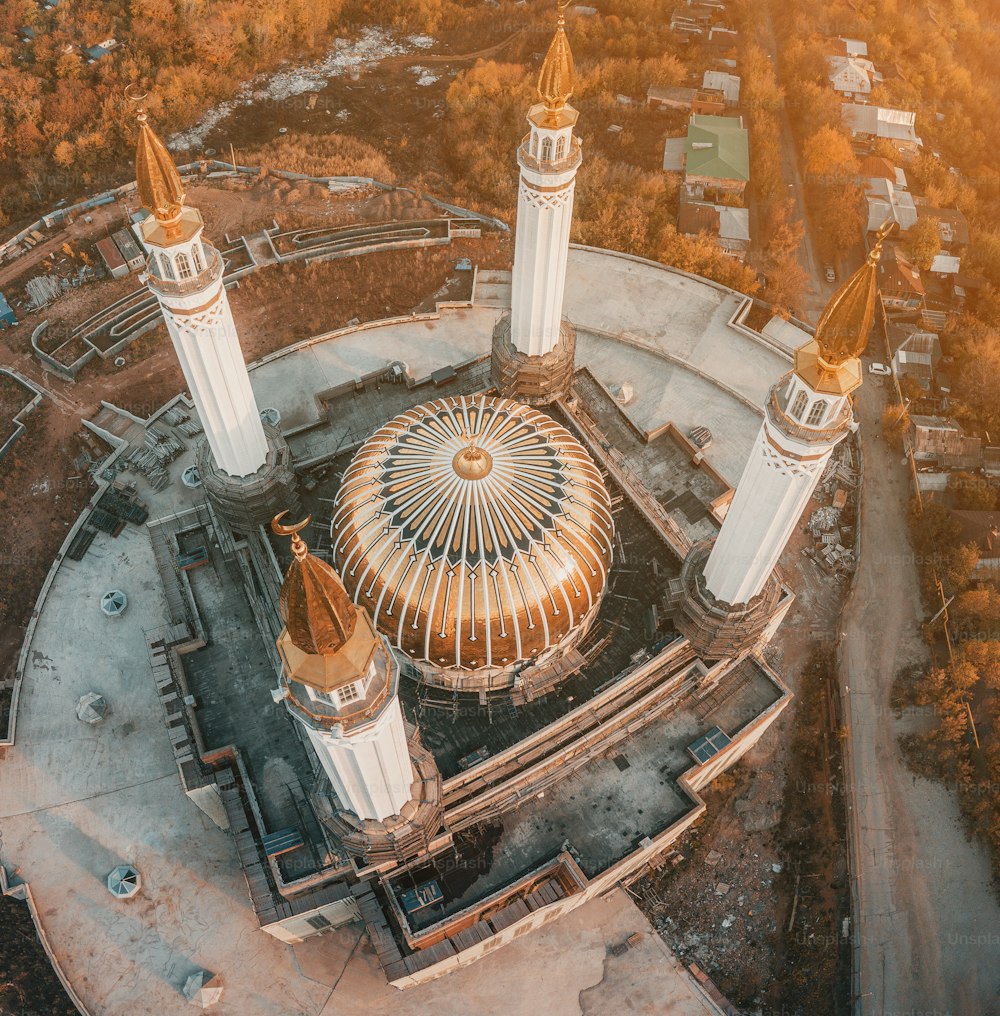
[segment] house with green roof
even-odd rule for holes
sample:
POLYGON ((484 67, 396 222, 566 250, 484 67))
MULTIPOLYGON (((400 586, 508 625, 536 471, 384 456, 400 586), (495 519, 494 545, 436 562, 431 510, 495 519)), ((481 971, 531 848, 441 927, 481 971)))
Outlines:
POLYGON ((741 117, 733 117, 703 114, 693 114, 690 118, 686 137, 668 139, 664 155, 664 170, 682 170, 685 174, 685 183, 689 186, 699 186, 729 193, 742 194, 749 179, 749 157, 748 134, 741 117))

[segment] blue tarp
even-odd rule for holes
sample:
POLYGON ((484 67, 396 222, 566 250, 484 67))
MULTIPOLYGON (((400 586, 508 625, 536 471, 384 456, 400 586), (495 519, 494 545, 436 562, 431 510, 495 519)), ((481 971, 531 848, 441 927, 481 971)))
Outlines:
POLYGON ((0 327, 6 327, 10 325, 14 325, 18 323, 16 316, 10 307, 2 293, 0 293, 0 327))

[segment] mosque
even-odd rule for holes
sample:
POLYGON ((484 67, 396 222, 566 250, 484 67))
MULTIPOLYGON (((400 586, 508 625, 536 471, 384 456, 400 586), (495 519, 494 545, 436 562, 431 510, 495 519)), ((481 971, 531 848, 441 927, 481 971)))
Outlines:
MULTIPOLYGON (((563 313, 576 173, 584 157, 572 104, 573 58, 561 18, 543 63, 518 158, 520 181, 509 307, 498 314, 481 368, 437 387, 394 388, 391 398, 353 386, 341 411, 356 412, 362 401, 384 413, 360 440, 331 450, 324 487, 304 484, 287 434, 261 416, 223 283, 221 261, 166 149, 141 113, 136 166, 150 291, 157 297, 204 436, 196 457, 206 502, 195 514, 234 567, 221 575, 227 604, 214 622, 146 637, 185 792, 218 825, 232 831, 258 925, 283 942, 296 943, 346 922, 364 920, 387 981, 403 989, 449 973, 659 864, 681 833, 705 812, 701 789, 740 759, 776 720, 792 696, 761 654, 795 598, 776 566, 835 449, 854 429, 851 395, 863 381, 860 361, 874 314, 877 248, 835 295, 811 337, 792 353, 792 368, 773 379, 735 491, 722 484, 703 450, 680 434, 665 444, 638 438, 611 395, 578 360, 578 331, 563 313), (237 615, 269 635, 267 651, 239 665, 271 673, 270 712, 227 688, 211 656, 214 631, 237 625, 237 615), (659 449, 653 468, 696 510, 672 515, 618 452, 627 443, 659 449), (280 803, 255 758, 265 744, 278 743, 301 775, 280 803), (200 720, 174 711, 174 700, 199 703, 200 720), (227 733, 211 734, 212 709, 227 733)), ((176 578, 190 599, 205 601, 194 573, 176 578)))

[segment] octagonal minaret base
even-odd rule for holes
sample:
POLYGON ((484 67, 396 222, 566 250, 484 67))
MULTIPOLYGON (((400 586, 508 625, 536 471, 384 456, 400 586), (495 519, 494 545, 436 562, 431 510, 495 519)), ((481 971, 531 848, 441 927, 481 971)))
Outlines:
POLYGON ((288 509, 294 515, 299 508, 297 479, 292 469, 291 452, 279 431, 268 423, 263 425, 267 446, 265 462, 256 472, 240 477, 230 475, 219 467, 206 439, 200 442, 197 449, 197 465, 205 490, 214 509, 234 529, 245 533, 267 523, 279 513, 288 509))
POLYGON ((415 776, 410 791, 410 798, 397 814, 381 820, 364 820, 352 811, 339 809, 324 817, 324 822, 336 835, 350 854, 369 865, 378 865, 388 862, 405 863, 429 848, 430 844, 441 833, 444 807, 441 776, 433 757, 421 744, 416 729, 409 726, 407 748, 415 776))
POLYGON ((568 395, 571 387, 575 364, 576 330, 566 318, 562 320, 558 340, 552 348, 540 355, 531 355, 516 348, 511 337, 511 317, 509 312, 500 319, 494 329, 492 341, 491 378, 500 395, 531 406, 543 406, 568 395))
POLYGON ((711 661, 738 657, 762 645, 773 632, 791 603, 793 596, 774 574, 770 576, 759 593, 746 603, 730 604, 718 599, 708 590, 704 575, 704 568, 712 546, 711 541, 702 541, 692 548, 683 564, 674 609, 674 624, 702 659, 711 661))

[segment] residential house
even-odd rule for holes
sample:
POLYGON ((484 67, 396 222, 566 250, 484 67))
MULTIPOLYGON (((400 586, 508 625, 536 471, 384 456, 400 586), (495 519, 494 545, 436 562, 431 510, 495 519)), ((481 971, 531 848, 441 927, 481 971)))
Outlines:
POLYGON ((725 101, 722 93, 704 90, 699 90, 691 104, 691 112, 700 114, 721 115, 725 112, 725 101))
POLYGON ((944 417, 915 415, 910 417, 909 433, 914 459, 918 462, 936 465, 946 469, 968 469, 978 467, 982 457, 982 443, 980 437, 967 435, 959 423, 953 419, 944 417))
POLYGON ((1000 578, 1000 511, 951 510, 951 515, 961 526, 958 536, 958 542, 963 545, 973 544, 980 556, 973 577, 987 581, 995 581, 1000 578))
POLYGON ((722 51, 734 50, 738 40, 738 31, 729 27, 719 25, 715 25, 709 28, 707 40, 708 44, 717 50, 722 51))
POLYGON ((848 56, 867 58, 868 54, 867 44, 863 41, 844 37, 841 37, 837 40, 842 44, 844 54, 848 56))
POLYGON ((945 209, 932 206, 918 201, 916 210, 918 219, 932 218, 937 220, 941 239, 942 247, 950 252, 959 253, 969 244, 970 236, 968 222, 962 212, 955 208, 945 209))
POLYGON ((130 271, 140 269, 146 264, 146 255, 142 247, 137 243, 134 235, 129 227, 124 227, 111 235, 113 240, 130 271))
POLYGON ((923 306, 926 290, 919 271, 897 246, 890 245, 885 249, 879 264, 878 285, 883 304, 887 311, 897 311, 918 310, 923 306))
POLYGON ((835 55, 827 57, 828 78, 834 90, 846 97, 863 98, 870 95, 875 84, 881 83, 882 78, 872 62, 863 57, 835 55))
POLYGON ((110 237, 106 237, 96 243, 96 248, 111 278, 119 278, 128 275, 130 270, 114 240, 110 237))
POLYGON ((697 94, 696 89, 687 87, 675 86, 662 86, 650 85, 647 90, 646 99, 647 105, 655 109, 675 109, 689 111, 697 94))
POLYGON ((698 10, 696 14, 694 8, 678 8, 673 11, 669 29, 683 36, 702 35, 708 31, 710 20, 710 14, 705 14, 698 10))
POLYGON ((34 28, 30 26, 22 26, 17 29, 17 34, 21 41, 25 43, 29 43, 35 40, 36 36, 36 32, 34 28))
POLYGON ((701 192, 699 196, 703 196, 706 189, 742 196, 749 178, 749 160, 748 137, 741 117, 731 117, 691 114, 687 135, 684 139, 668 139, 664 160, 664 169, 676 168, 678 149, 682 152, 681 164, 685 175, 685 185, 701 192), (671 141, 681 141, 681 145, 670 146, 671 141))
POLYGON ((743 262, 749 247, 749 209, 688 200, 682 196, 678 217, 678 231, 689 236, 708 234, 718 246, 731 256, 743 262))
POLYGON ((918 215, 913 196, 908 191, 899 189, 893 181, 882 176, 866 178, 862 183, 867 209, 867 218, 866 231, 871 232, 879 230, 888 220, 894 222, 901 232, 910 229, 917 221, 918 215))
POLYGON ((925 391, 930 391, 933 386, 936 368, 942 356, 939 337, 934 333, 920 330, 916 325, 891 323, 888 327, 889 346, 892 353, 892 364, 895 375, 901 380, 906 377, 910 377, 917 381, 925 391))
POLYGON ((881 178, 891 181, 898 190, 908 190, 908 185, 904 169, 895 165, 888 159, 872 155, 867 155, 860 161, 858 178, 861 183, 868 179, 881 178))
POLYGON ((921 138, 915 133, 915 112, 845 102, 842 106, 842 122, 848 128, 855 139, 866 143, 878 137, 888 140, 900 154, 908 157, 915 156, 923 143, 921 138))
POLYGON ((740 76, 717 70, 706 70, 703 75, 702 88, 707 91, 718 92, 722 93, 725 105, 731 107, 738 106, 740 96, 741 80, 740 76))

